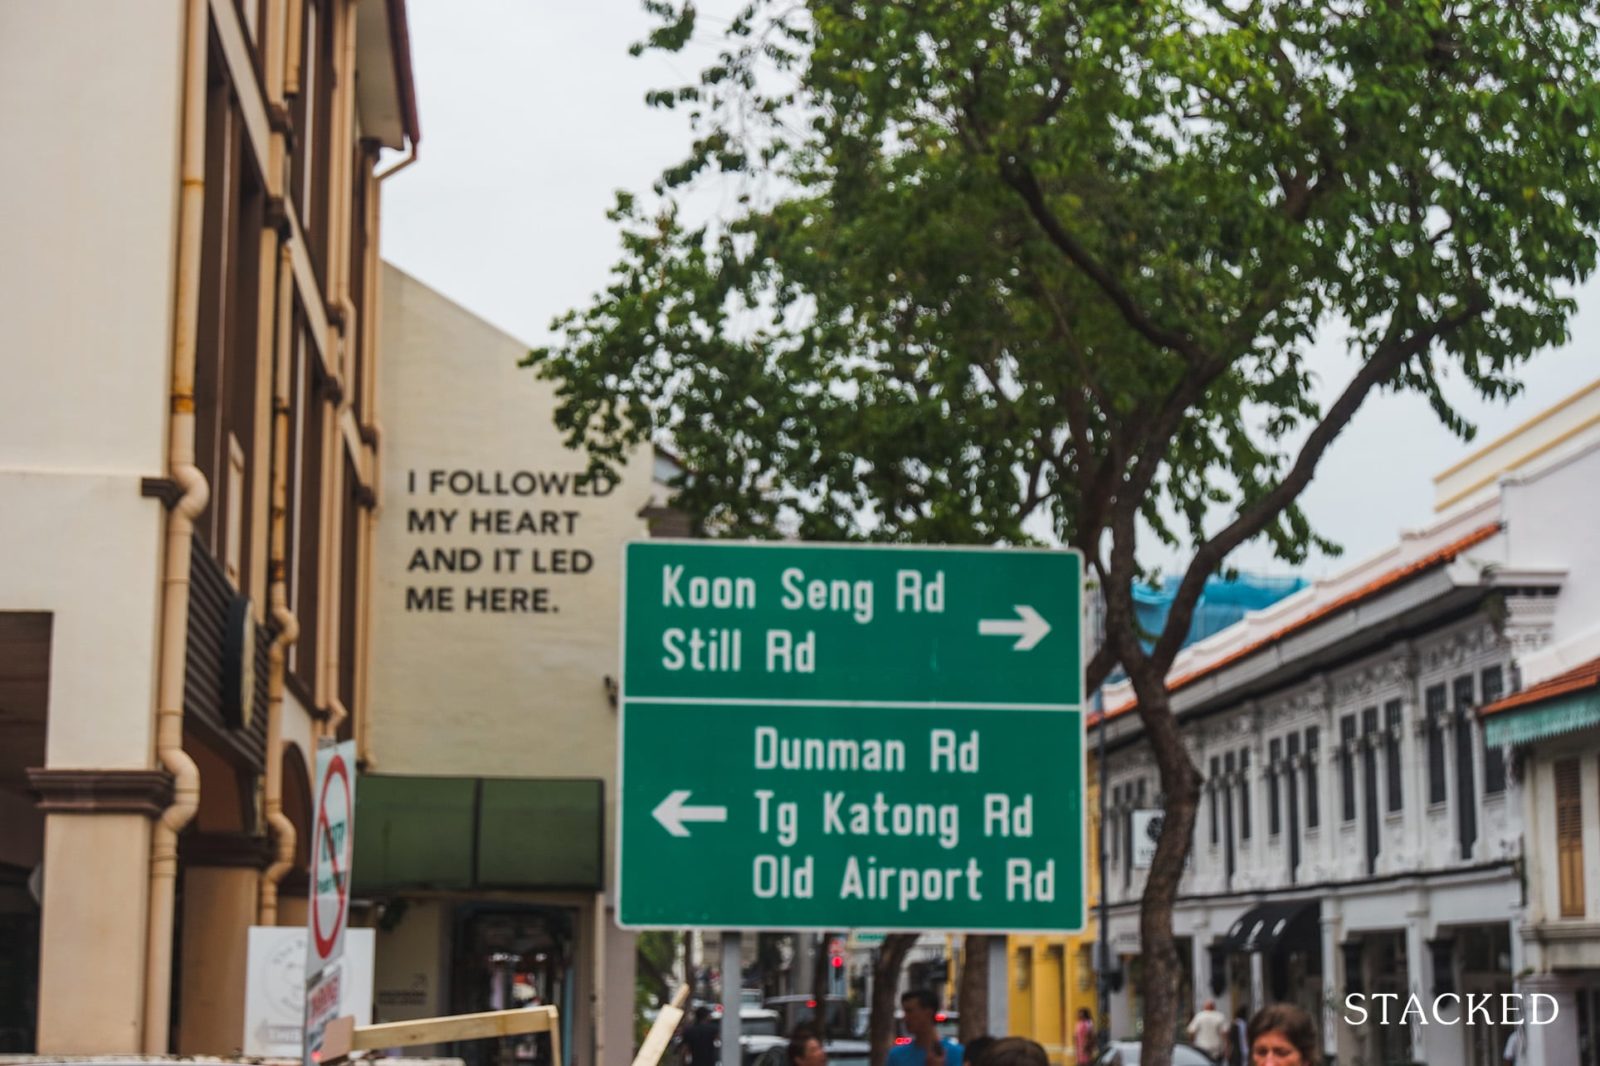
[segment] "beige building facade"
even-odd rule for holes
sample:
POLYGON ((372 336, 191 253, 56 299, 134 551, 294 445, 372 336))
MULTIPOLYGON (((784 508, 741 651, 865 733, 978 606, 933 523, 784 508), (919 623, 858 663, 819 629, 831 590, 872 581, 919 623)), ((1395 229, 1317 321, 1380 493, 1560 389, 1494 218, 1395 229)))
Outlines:
MULTIPOLYGON (((618 670, 622 548, 627 540, 648 536, 659 504, 663 460, 639 448, 612 478, 591 473, 586 456, 566 447, 554 421, 555 387, 519 366, 529 347, 387 263, 383 268, 379 412, 385 441, 372 571, 371 697, 374 707, 366 768, 357 789, 355 884, 357 904, 377 925, 374 1002, 376 1021, 493 1009, 531 1002, 556 1003, 563 1019, 563 1046, 575 1064, 626 1062, 633 1056, 634 937, 616 927, 610 902, 616 810, 617 722, 614 681, 618 670)), ((482 1043, 451 1048, 470 1062, 494 1062, 506 1050, 482 1043)))
POLYGON ((368 684, 362 664, 377 455, 374 378, 380 149, 414 150, 419 137, 402 0, 191 0, 163 5, 10 3, 0 9, 0 133, 15 164, 0 177, 0 205, 12 252, 0 258, 0 735, 0 1053, 235 1053, 242 1044, 247 927, 302 922, 312 759, 318 738, 364 734, 368 684))

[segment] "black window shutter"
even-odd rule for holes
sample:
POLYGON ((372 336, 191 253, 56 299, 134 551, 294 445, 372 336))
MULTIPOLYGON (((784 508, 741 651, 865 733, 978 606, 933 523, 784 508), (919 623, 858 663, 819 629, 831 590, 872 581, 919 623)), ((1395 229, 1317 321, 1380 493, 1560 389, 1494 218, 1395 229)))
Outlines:
POLYGON ((1384 710, 1385 718, 1385 735, 1384 739, 1387 794, 1387 811, 1394 812, 1403 810, 1403 768, 1400 756, 1400 736, 1402 728, 1402 701, 1397 699, 1386 702, 1384 710))
POLYGON ((1274 737, 1269 743, 1269 758, 1265 776, 1268 804, 1268 827, 1270 836, 1278 836, 1281 832, 1280 770, 1281 762, 1281 740, 1274 737))
POLYGON ((1477 836, 1476 790, 1474 782, 1473 749, 1473 707, 1474 676, 1467 674, 1456 678, 1453 686, 1454 706, 1455 743, 1457 764, 1457 807, 1461 859, 1471 859, 1477 836))
POLYGON ((1242 841, 1250 839, 1252 830, 1251 821, 1251 810, 1248 775, 1249 767, 1249 749, 1240 749, 1239 756, 1240 782, 1239 787, 1240 817, 1240 835, 1242 841))
POLYGON ((1286 745, 1288 760, 1286 773, 1287 783, 1287 798, 1289 829, 1288 841, 1289 847, 1289 876, 1291 883, 1296 881, 1301 855, 1298 790, 1298 773, 1296 765, 1300 750, 1300 737, 1298 733, 1290 733, 1286 739, 1286 745))
POLYGON ((1318 792, 1319 771, 1318 767, 1319 737, 1318 728, 1313 726, 1305 730, 1305 744, 1308 757, 1306 772, 1306 823, 1308 828, 1318 828, 1320 816, 1320 806, 1318 792))
POLYGON ((1363 741, 1361 749, 1365 834, 1365 852, 1369 876, 1375 872, 1377 858, 1381 845, 1379 823, 1377 790, 1378 786, 1376 742, 1379 722, 1377 706, 1362 709, 1361 718, 1363 741))
MULTIPOLYGON (((1504 792, 1506 787, 1506 765, 1504 748, 1490 747, 1485 743, 1483 759, 1484 763, 1484 790, 1486 794, 1499 794, 1504 792)), ((1499 699, 1504 693, 1503 668, 1496 664, 1483 670, 1480 679, 1482 704, 1487 705, 1499 699)))
POLYGON ((1215 847, 1219 842, 1219 825, 1217 795, 1217 791, 1220 775, 1220 760, 1215 756, 1211 756, 1209 765, 1210 773, 1210 779, 1207 783, 1207 793, 1209 828, 1209 841, 1211 846, 1215 847))
POLYGON ((1341 819, 1346 822, 1353 821, 1356 816, 1356 803, 1354 765, 1350 742, 1356 737, 1356 716, 1351 714, 1342 716, 1340 722, 1340 746, 1338 753, 1340 768, 1341 800, 1341 819))

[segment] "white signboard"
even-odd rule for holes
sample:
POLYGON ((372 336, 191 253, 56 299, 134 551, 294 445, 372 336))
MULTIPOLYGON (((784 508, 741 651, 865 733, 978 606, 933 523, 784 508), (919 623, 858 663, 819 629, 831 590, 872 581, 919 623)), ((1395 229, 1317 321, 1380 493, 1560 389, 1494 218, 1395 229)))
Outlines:
POLYGON ((327 1025, 339 1016, 342 999, 342 963, 335 962, 328 965, 314 978, 308 982, 306 992, 306 1021, 303 1066, 315 1066, 320 1060, 327 1025))
MULTIPOLYGON (((306 991, 307 930, 302 927, 256 927, 249 929, 243 1054, 250 1057, 295 1059, 302 1055, 306 991)), ((343 962, 342 1013, 353 1015, 359 1024, 371 1024, 373 1007, 375 930, 358 928, 348 931, 343 962)))
POLYGON ((1131 835, 1132 853, 1132 867, 1138 869, 1147 869, 1152 865, 1163 822, 1164 812, 1160 809, 1134 810, 1131 815, 1132 825, 1131 835))

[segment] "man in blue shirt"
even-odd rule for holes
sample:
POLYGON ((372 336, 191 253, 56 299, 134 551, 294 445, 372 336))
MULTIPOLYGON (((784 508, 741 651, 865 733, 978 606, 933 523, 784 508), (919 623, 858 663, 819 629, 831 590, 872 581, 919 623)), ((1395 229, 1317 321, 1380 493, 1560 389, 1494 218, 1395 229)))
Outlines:
POLYGON ((938 1000, 930 990, 919 989, 906 992, 901 999, 905 1028, 911 1039, 909 1043, 896 1045, 889 1052, 886 1066, 963 1066, 963 1047, 954 1040, 940 1038, 937 1029, 938 1000))

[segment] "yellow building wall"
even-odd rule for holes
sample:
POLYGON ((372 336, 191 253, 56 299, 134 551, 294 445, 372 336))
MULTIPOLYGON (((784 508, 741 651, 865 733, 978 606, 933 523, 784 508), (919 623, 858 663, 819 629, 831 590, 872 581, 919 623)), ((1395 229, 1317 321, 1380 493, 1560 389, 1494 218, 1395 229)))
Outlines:
MULTIPOLYGON (((1027 1036, 1043 1046, 1053 1064, 1076 1066, 1071 1032, 1080 1009, 1088 1009, 1098 1028, 1100 1021, 1092 960, 1097 931, 1095 908, 1098 902, 1099 852, 1098 823, 1091 818, 1085 826, 1087 915, 1083 933, 1071 935, 1015 935, 1008 937, 1007 960, 1009 1035, 1027 1036)), ((1086 781, 1085 811, 1098 811, 1098 788, 1091 763, 1086 781)))

